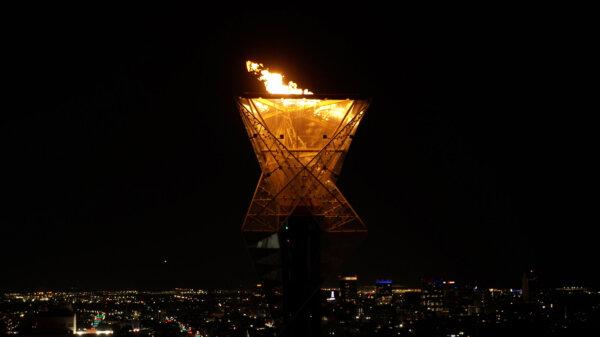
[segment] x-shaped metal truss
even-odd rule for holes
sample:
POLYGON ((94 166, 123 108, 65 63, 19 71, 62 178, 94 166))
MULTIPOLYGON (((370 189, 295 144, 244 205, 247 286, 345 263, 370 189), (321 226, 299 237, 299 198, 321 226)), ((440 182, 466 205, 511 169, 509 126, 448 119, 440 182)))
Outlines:
POLYGON ((335 132, 320 149, 305 150, 286 147, 281 137, 275 136, 262 115, 255 99, 240 97, 238 101, 239 110, 261 167, 261 175, 242 227, 243 232, 276 232, 299 205, 308 210, 320 223, 321 229, 326 232, 367 232, 366 226, 336 186, 335 181, 339 174, 345 156, 357 127, 362 119, 368 106, 367 101, 352 101, 335 132))

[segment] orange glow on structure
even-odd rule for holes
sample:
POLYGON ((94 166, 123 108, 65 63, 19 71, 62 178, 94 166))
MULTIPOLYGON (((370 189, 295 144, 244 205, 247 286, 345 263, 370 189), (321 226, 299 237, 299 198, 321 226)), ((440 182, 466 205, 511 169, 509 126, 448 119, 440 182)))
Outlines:
MULTIPOLYGON (((238 107, 261 168, 261 176, 243 226, 243 231, 273 232, 278 231, 284 221, 299 206, 309 210, 320 222, 321 229, 328 232, 366 232, 366 227, 336 186, 335 182, 340 173, 345 156, 368 106, 368 101, 359 99, 306 99, 302 97, 294 98, 273 96, 259 97, 255 96, 238 97, 238 107)), ((270 246, 272 241, 266 240, 261 245, 270 246)))
MULTIPOLYGON (((272 233, 277 232, 297 208, 307 210, 318 220, 321 230, 329 233, 338 232, 365 233, 367 228, 335 184, 354 135, 369 105, 369 101, 361 98, 336 95, 329 97, 314 94, 307 89, 300 88, 292 80, 285 84, 283 74, 271 72, 262 64, 247 60, 246 67, 248 72, 257 76, 264 84, 268 94, 251 94, 238 97, 238 107, 261 169, 261 175, 242 228, 243 232, 255 232, 272 233)), ((266 237, 257 243, 257 247, 278 247, 277 238, 266 237)))
POLYGON ((264 65, 260 63, 256 63, 252 61, 248 60, 246 64, 247 71, 259 76, 258 79, 263 82, 267 91, 272 94, 308 95, 312 95, 313 93, 307 89, 298 88, 298 86, 295 82, 289 81, 286 85, 284 82, 284 74, 270 72, 268 68, 264 67, 264 65))

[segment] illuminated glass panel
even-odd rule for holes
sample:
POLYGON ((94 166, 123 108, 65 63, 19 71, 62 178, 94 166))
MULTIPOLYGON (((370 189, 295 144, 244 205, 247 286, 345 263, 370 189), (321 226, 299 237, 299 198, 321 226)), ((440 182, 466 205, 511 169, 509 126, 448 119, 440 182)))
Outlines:
POLYGON ((243 231, 273 232, 279 230, 280 226, 296 207, 302 205, 309 209, 319 220, 322 230, 330 232, 355 232, 366 231, 365 226, 335 185, 344 157, 348 150, 354 134, 368 106, 368 102, 364 100, 344 99, 282 98, 252 98, 240 97, 238 101, 241 115, 261 167, 262 173, 243 226, 243 231))

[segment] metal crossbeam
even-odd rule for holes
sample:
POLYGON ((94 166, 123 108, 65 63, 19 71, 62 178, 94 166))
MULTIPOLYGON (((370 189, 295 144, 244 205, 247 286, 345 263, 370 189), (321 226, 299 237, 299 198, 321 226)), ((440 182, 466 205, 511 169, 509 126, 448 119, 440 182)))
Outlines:
POLYGON ((365 225, 336 186, 335 181, 340 171, 343 159, 348 150, 353 136, 368 106, 368 101, 347 100, 321 101, 315 104, 304 106, 302 102, 282 99, 238 98, 238 107, 262 171, 259 181, 242 227, 243 232, 276 232, 295 208, 301 205, 321 220, 321 229, 327 232, 355 232, 366 231, 365 225), (316 110, 323 107, 330 110, 316 110), (330 137, 325 137, 326 133, 331 133, 330 137))

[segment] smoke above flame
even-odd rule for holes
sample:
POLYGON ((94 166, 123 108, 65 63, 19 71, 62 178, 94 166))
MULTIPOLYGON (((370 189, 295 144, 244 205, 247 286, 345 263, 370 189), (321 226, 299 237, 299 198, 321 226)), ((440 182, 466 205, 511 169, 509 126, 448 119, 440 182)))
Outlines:
POLYGON ((264 83, 267 92, 274 94, 308 95, 312 95, 313 93, 307 89, 298 88, 298 86, 295 82, 289 81, 286 85, 284 82, 284 77, 282 74, 270 72, 263 64, 247 60, 246 63, 246 67, 248 72, 258 76, 258 80, 264 83))

